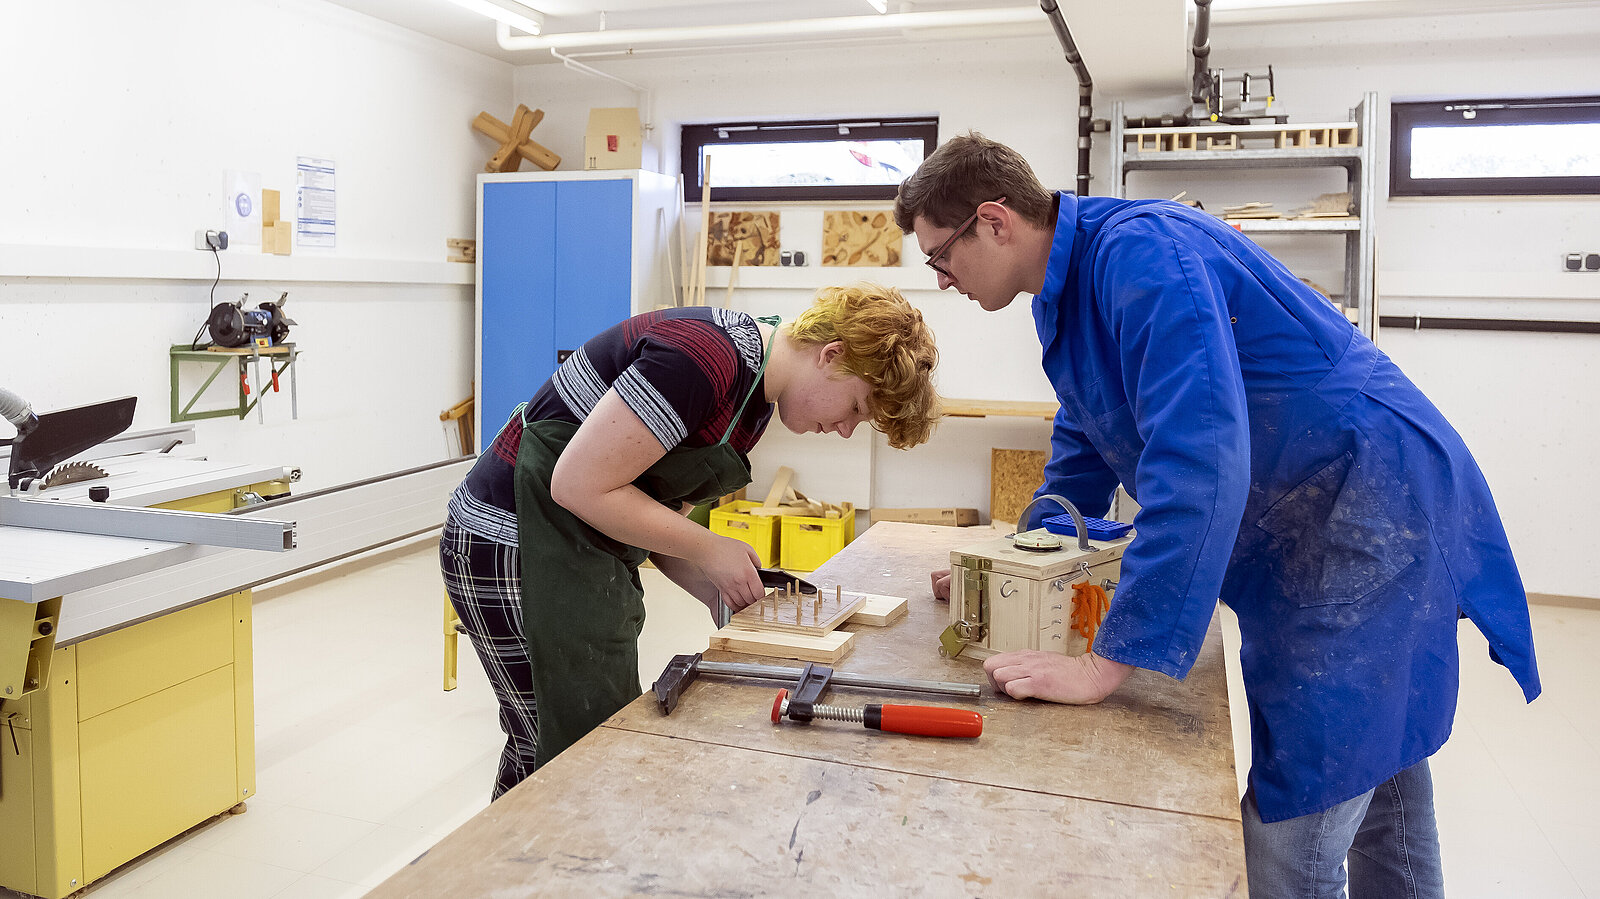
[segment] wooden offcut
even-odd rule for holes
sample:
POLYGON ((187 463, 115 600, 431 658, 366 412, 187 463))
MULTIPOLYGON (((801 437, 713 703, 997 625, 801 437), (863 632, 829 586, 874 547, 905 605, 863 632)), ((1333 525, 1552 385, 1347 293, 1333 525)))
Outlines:
POLYGON ((865 601, 861 608, 847 619, 848 624, 884 627, 894 624, 906 616, 909 610, 909 604, 907 598, 893 596, 845 591, 846 596, 855 595, 863 597, 865 601))
POLYGON ((958 527, 974 526, 978 524, 978 510, 974 508, 873 508, 871 512, 873 522, 892 521, 958 527))
POLYGON ((1044 451, 993 448, 991 458, 991 520, 1015 523, 1022 510, 1044 482, 1044 468, 1048 460, 1048 453, 1044 451))
POLYGON ((709 649, 815 662, 831 665, 836 664, 853 650, 855 639, 854 632, 836 630, 821 636, 767 631, 752 631, 729 625, 713 633, 710 638, 709 649))
POLYGON ((901 259, 901 248, 904 237, 889 211, 824 211, 822 266, 899 266, 901 259))

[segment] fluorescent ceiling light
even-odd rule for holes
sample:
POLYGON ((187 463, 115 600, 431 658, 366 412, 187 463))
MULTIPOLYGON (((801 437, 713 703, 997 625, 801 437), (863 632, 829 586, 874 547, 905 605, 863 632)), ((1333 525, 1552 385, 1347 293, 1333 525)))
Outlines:
POLYGON ((540 35, 544 20, 544 15, 526 4, 512 0, 450 0, 450 2, 532 35, 540 35))

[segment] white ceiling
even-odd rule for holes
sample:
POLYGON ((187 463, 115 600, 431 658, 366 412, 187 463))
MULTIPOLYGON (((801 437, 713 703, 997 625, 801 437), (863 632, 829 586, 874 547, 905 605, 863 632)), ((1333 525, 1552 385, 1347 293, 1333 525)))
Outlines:
MULTIPOLYGON (((1186 0, 1057 0, 1097 86, 1135 90, 1181 88, 1187 67, 1186 0), (1119 47, 1130 33, 1139 35, 1141 53, 1132 56, 1119 47)), ((780 22, 795 23, 828 18, 876 19, 879 15, 866 0, 544 0, 530 0, 528 4, 546 15, 542 38, 568 34, 780 22)), ((1009 22, 843 35, 724 40, 714 45, 719 50, 739 49, 759 43, 880 45, 918 40, 972 40, 1008 36, 1035 36, 1058 47, 1049 20, 1036 1, 1014 0, 887 0, 889 14, 930 14, 950 12, 1010 18, 1009 22)), ((495 24, 483 16, 445 0, 329 0, 338 5, 513 64, 526 65, 556 62, 548 49, 504 49, 497 40, 495 24)), ((588 58, 613 58, 633 53, 709 52, 705 42, 630 46, 626 41, 605 46, 561 46, 561 52, 588 58)))
MULTIPOLYGON (((738 51, 761 45, 832 44, 867 46, 922 40, 976 40, 1005 36, 1035 36, 1057 47, 1048 18, 1037 3, 1020 0, 886 0, 890 19, 899 14, 918 16, 948 12, 1009 17, 1010 22, 839 35, 797 35, 810 20, 847 17, 858 23, 880 16, 866 0, 526 0, 546 17, 541 42, 516 33, 511 43, 555 43, 564 53, 589 59, 642 55, 738 51), (674 32, 670 41, 658 42, 661 31, 645 31, 641 38, 596 44, 598 33, 743 25, 778 22, 797 26, 776 37, 726 36, 714 41, 691 41, 674 32)), ((1057 0, 1099 92, 1139 94, 1179 92, 1186 88, 1191 0, 1057 0)), ((1492 10, 1591 6, 1590 0, 1213 0, 1213 25, 1379 19, 1396 16, 1467 16, 1492 10)), ((337 5, 518 66, 557 62, 547 46, 507 49, 498 41, 494 22, 447 0, 329 0, 337 5)))

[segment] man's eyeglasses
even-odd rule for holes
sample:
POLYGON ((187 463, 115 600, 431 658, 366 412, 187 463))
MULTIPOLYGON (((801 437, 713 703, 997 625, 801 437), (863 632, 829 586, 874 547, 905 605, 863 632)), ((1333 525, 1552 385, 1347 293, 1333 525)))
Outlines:
MULTIPOLYGON (((948 278, 955 278, 945 267, 941 266, 938 262, 949 250, 954 243, 974 224, 978 216, 978 210, 975 209, 971 216, 964 220, 946 240, 930 254, 925 262, 932 269, 948 278)), ((1008 198, 1002 197, 992 202, 1003 204, 1008 198)))

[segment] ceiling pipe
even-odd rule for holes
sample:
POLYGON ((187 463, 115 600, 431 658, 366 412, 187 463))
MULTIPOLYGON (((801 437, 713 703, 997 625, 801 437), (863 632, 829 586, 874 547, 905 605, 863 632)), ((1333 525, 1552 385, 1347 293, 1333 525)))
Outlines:
POLYGON ((1038 21, 1038 13, 1033 7, 1009 7, 1005 8, 914 12, 720 25, 627 29, 514 36, 506 26, 497 27, 498 45, 505 51, 591 49, 597 47, 625 48, 661 44, 687 44, 703 41, 734 41, 738 42, 791 41, 926 28, 966 28, 997 25, 1032 24, 1038 21))
POLYGON ((1079 197, 1088 196, 1091 176, 1090 169, 1093 81, 1060 10, 1056 0, 1041 0, 1041 9, 1049 19, 1063 50, 1066 61, 1072 66, 1079 83, 1077 162, 1076 192, 1079 197))

